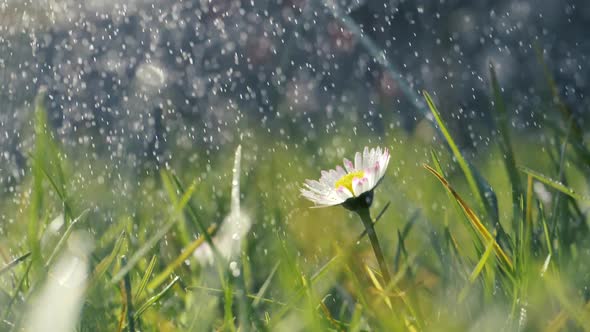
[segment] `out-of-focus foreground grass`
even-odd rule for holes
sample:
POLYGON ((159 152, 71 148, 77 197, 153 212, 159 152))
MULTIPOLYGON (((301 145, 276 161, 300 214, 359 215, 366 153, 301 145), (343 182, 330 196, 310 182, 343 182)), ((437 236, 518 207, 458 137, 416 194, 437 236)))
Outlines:
POLYGON ((588 239, 587 190, 589 151, 578 128, 556 94, 552 98, 543 141, 515 135, 508 123, 510 116, 492 72, 491 86, 496 133, 482 152, 466 155, 459 149, 429 95, 424 94, 433 116, 432 130, 439 132, 433 141, 387 129, 379 136, 366 132, 348 136, 346 129, 311 140, 275 142, 260 132, 242 137, 240 153, 234 145, 192 158, 179 158, 160 170, 131 180, 104 160, 66 155, 53 137, 41 99, 36 103, 34 137, 26 180, 13 189, 15 195, 0 203, 6 221, 0 247, 4 262, 0 266, 0 330, 111 331, 283 330, 288 331, 331 330, 551 330, 590 329, 590 243, 588 239), (376 226, 389 267, 394 272, 391 284, 383 285, 361 223, 343 208, 309 209, 310 204, 299 197, 299 187, 305 178, 317 178, 321 169, 331 168, 367 145, 388 147, 393 155, 385 180, 376 190, 372 212, 374 217, 384 211, 376 226))

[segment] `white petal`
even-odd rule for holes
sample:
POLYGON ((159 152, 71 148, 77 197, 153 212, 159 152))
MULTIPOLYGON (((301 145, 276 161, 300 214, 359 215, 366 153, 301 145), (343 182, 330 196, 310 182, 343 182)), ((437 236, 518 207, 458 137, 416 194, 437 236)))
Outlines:
POLYGON ((336 188, 336 192, 340 198, 345 200, 354 196, 348 189, 342 186, 337 189, 336 188))
POLYGON ((376 181, 376 173, 374 167, 370 167, 364 170, 365 176, 365 177, 367 180, 367 185, 368 185, 370 189, 374 188, 376 181))
POLYGON ((322 206, 329 206, 336 205, 340 204, 344 202, 344 200, 336 196, 334 191, 326 194, 321 194, 303 189, 301 191, 302 196, 303 196, 317 205, 322 206))
POLYGON ((362 164, 362 169, 367 169, 365 168, 370 167, 369 160, 369 151, 368 147, 365 147, 363 151, 362 164))
POLYGON ((357 170, 359 170, 363 169, 362 158, 360 151, 355 154, 355 169, 357 170))
POLYGON ((320 182, 323 182, 330 187, 334 187, 334 185, 339 179, 345 175, 346 175, 346 171, 340 166, 339 165, 336 169, 332 169, 327 171, 322 171, 322 177, 320 178, 320 182))
POLYGON ((364 183, 367 181, 363 179, 365 178, 354 178, 352 181, 352 186, 354 194, 357 197, 364 193, 363 187, 364 189, 364 183))
POLYGON ((362 193, 364 193, 371 190, 372 188, 372 186, 368 177, 367 178, 366 176, 361 179, 361 187, 362 193))
POLYGON ((343 159, 343 163, 347 172, 350 173, 354 172, 356 170, 354 164, 349 160, 345 158, 343 159))
POLYGON ((331 187, 327 187, 325 184, 321 183, 321 188, 310 186, 309 183, 316 185, 320 182, 308 180, 305 186, 307 188, 301 188, 300 192, 302 196, 313 202, 319 206, 330 206, 337 205, 342 203, 352 195, 346 190, 346 192, 338 192, 335 188, 331 187))

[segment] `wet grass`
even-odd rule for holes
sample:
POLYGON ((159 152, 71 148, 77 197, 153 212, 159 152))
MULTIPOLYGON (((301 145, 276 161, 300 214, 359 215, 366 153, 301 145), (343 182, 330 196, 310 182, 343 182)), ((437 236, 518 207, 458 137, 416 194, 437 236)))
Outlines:
POLYGON ((110 169, 105 161, 74 160, 62 151, 47 124, 42 98, 36 102, 35 143, 29 157, 28 178, 16 188, 14 196, 1 203, 5 220, 1 245, 6 262, 0 265, 0 330, 16 330, 67 320, 80 331, 309 330, 359 331, 364 330, 589 330, 590 242, 588 238, 588 149, 573 128, 575 121, 554 93, 550 98, 556 117, 547 116, 546 142, 516 135, 509 124, 509 110, 492 68, 490 89, 497 135, 486 150, 473 157, 460 148, 431 95, 424 93, 438 138, 430 141, 391 130, 377 136, 361 132, 353 138, 343 133, 299 142, 274 142, 260 133, 243 137, 240 148, 229 146, 191 162, 172 160, 168 168, 132 179, 83 170, 110 169), (372 212, 391 280, 385 285, 360 222, 343 208, 310 209, 297 190, 304 179, 317 177, 321 168, 332 167, 366 145, 387 146, 393 153, 387 176, 376 192, 372 212), (64 298, 78 297, 80 305, 64 305, 64 298), (52 316, 52 321, 30 322, 52 316))

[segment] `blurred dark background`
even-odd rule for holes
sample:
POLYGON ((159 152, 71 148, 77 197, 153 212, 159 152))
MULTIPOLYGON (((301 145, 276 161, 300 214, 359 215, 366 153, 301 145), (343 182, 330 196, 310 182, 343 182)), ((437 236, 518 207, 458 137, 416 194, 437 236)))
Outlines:
POLYGON ((590 1, 446 1, 358 0, 346 1, 266 0, 58 1, 49 2, 1 0, 0 7, 0 175, 2 184, 12 184, 26 173, 26 154, 31 144, 31 125, 35 96, 41 85, 49 89, 45 102, 55 134, 68 151, 131 168, 156 167, 175 157, 178 148, 211 152, 261 130, 287 145, 310 141, 344 128, 358 127, 376 135, 392 128, 414 133, 426 115, 420 92, 425 89, 435 94, 441 111, 464 148, 473 148, 491 139, 490 112, 489 62, 494 64, 518 133, 535 135, 539 128, 539 120, 545 116, 549 87, 537 55, 543 56, 565 102, 571 107, 581 128, 586 128, 588 101, 586 97, 588 73, 590 1))

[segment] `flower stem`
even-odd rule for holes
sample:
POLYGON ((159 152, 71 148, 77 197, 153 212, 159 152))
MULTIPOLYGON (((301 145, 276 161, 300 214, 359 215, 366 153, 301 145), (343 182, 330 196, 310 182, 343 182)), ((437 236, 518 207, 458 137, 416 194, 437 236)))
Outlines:
POLYGON ((384 288, 385 288, 389 285, 391 281, 391 277, 384 258, 377 236, 375 232, 372 219, 370 215, 369 207, 364 207, 357 210, 356 211, 361 219, 366 230, 368 236, 370 240, 373 250, 379 265, 384 282, 385 283, 384 288))

